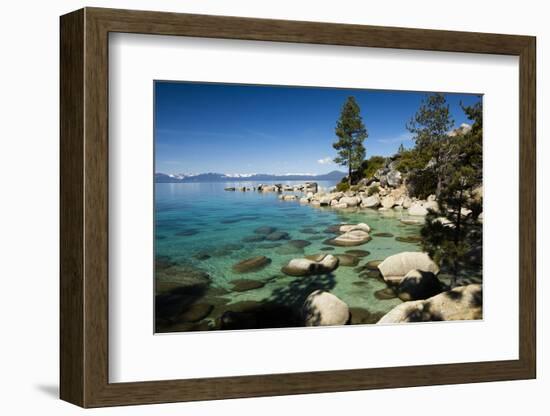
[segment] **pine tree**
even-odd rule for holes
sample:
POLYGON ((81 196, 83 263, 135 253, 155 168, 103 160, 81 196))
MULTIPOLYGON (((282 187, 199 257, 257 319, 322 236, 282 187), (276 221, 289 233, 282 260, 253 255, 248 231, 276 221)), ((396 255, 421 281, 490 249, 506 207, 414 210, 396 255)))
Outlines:
POLYGON ((474 122, 471 130, 465 134, 461 134, 449 139, 445 152, 449 154, 450 158, 445 171, 446 175, 442 182, 443 186, 438 200, 439 208, 438 212, 430 210, 427 216, 425 224, 421 232, 423 236, 423 248, 443 267, 447 268, 452 277, 451 285, 456 286, 461 271, 473 263, 481 261, 482 233, 482 225, 478 219, 482 209, 482 199, 474 197, 474 189, 482 184, 482 120, 481 101, 473 106, 462 108, 468 116, 474 122))
POLYGON ((338 139, 333 145, 333 148, 338 151, 338 155, 334 160, 335 163, 348 167, 348 184, 352 185, 352 172, 360 167, 365 157, 366 151, 363 142, 368 136, 368 134, 360 114, 360 108, 354 97, 348 97, 342 109, 341 114, 335 129, 335 133, 338 139))
POLYGON ((415 149, 419 152, 429 156, 433 161, 432 168, 436 177, 436 196, 439 197, 442 190, 446 167, 450 160, 450 156, 448 144, 449 138, 448 133, 454 122, 450 114, 449 107, 443 94, 437 93, 428 95, 423 99, 420 107, 415 115, 405 127, 411 132, 416 143, 415 149))
POLYGON ((406 149, 405 148, 403 144, 404 143, 401 143, 398 149, 397 153, 400 155, 404 153, 406 149))

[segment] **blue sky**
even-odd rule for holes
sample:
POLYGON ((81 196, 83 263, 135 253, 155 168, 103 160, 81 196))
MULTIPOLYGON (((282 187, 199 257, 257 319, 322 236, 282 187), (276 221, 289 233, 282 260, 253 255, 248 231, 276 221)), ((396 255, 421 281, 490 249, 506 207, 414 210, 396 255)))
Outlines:
MULTIPOLYGON (((334 129, 343 104, 348 96, 354 96, 361 107, 361 114, 370 136, 364 141, 368 157, 372 155, 392 155, 402 142, 406 148, 414 145, 404 125, 414 115, 425 93, 371 90, 293 87, 173 82, 162 81, 155 84, 155 171, 166 173, 203 173, 207 172, 228 173, 310 173, 317 174, 346 169, 331 162, 335 155, 332 144, 335 140, 334 129)), ((471 105, 481 99, 480 95, 469 94, 445 94, 456 126, 468 121, 459 104, 471 105)))

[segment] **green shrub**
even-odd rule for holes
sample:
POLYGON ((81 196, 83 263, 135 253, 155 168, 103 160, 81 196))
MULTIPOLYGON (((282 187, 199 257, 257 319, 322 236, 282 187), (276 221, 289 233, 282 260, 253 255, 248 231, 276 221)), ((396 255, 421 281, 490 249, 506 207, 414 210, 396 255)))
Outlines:
POLYGON ((367 191, 368 196, 371 196, 379 192, 380 190, 379 186, 377 185, 375 185, 369 188, 368 189, 368 193, 367 191))
POLYGON ((419 169, 423 169, 429 161, 430 157, 426 152, 421 152, 412 148, 411 150, 404 150, 399 154, 396 169, 403 173, 407 173, 419 169))
POLYGON ((336 185, 336 190, 340 192, 345 192, 349 190, 350 188, 349 184, 346 180, 346 182, 341 182, 336 185))
POLYGON ((381 168, 385 166, 386 162, 386 158, 379 156, 371 156, 370 158, 364 161, 361 167, 363 174, 363 178, 369 178, 373 177, 376 171, 381 168))

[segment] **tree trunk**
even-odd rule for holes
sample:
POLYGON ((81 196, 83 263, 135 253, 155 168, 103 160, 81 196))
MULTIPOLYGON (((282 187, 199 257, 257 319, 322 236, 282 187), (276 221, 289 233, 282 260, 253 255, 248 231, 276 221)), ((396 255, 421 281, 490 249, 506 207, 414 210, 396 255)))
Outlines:
MULTIPOLYGON (((460 191, 458 201, 457 213, 454 236, 454 243, 458 252, 458 246, 460 242, 461 224, 461 214, 463 193, 463 189, 461 187, 460 191)), ((453 274, 451 282, 451 287, 455 287, 457 283, 458 278, 459 260, 457 256, 453 263, 453 274)))
POLYGON ((442 189, 443 175, 443 169, 442 165, 441 154, 439 150, 438 150, 436 154, 436 166, 435 171, 437 178, 436 193, 435 193, 437 200, 439 200, 441 193, 442 189))
POLYGON ((352 165, 351 148, 348 152, 348 184, 351 188, 352 182, 352 176, 351 178, 352 170, 352 165))

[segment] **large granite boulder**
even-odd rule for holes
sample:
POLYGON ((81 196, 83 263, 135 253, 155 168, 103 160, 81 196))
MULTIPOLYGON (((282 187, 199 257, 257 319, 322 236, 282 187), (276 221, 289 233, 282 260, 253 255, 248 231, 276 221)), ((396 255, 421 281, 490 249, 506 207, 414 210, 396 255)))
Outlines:
POLYGON ((305 326, 317 326, 340 325, 345 325, 350 319, 350 312, 347 304, 331 293, 320 290, 316 290, 307 297, 302 308, 302 312, 305 326))
POLYGON ((471 284, 466 286, 457 287, 453 289, 424 300, 409 301, 398 305, 380 319, 377 324, 403 323, 410 322, 437 321, 466 320, 482 319, 482 288, 480 284, 471 284))
POLYGON ((362 198, 361 207, 366 208, 377 208, 381 203, 379 196, 377 194, 364 198, 362 198))
POLYGON ((428 212, 427 208, 425 208, 422 202, 416 201, 409 206, 408 210, 408 214, 412 216, 425 216, 429 213, 428 212))
POLYGON ((415 201, 411 203, 408 209, 408 214, 412 216, 425 216, 428 214, 428 210, 430 209, 437 212, 440 209, 436 200, 432 199, 431 195, 427 201, 415 201))
POLYGON ((394 197, 390 196, 386 196, 381 200, 381 204, 383 208, 391 208, 395 205, 395 201, 394 197))
POLYGON ((358 206, 361 202, 361 200, 359 197, 353 196, 343 196, 339 201, 339 203, 344 203, 348 206, 346 207, 354 207, 358 206))
POLYGON ((282 267, 281 271, 287 275, 296 276, 301 276, 316 275, 330 273, 338 267, 339 262, 338 258, 330 254, 321 254, 314 256, 308 256, 308 258, 298 258, 290 260, 288 264, 282 267))
POLYGON ((419 252, 403 252, 387 257, 378 267, 385 281, 390 284, 394 284, 398 285, 411 270, 418 270, 424 272, 430 272, 434 274, 439 273, 439 268, 432 260, 427 253, 419 252))
POLYGON ((431 272, 422 271, 414 269, 408 272, 400 283, 397 289, 397 295, 401 300, 406 301, 426 299, 441 293, 443 286, 435 274, 431 272))
POLYGON ((393 169, 386 174, 386 181, 387 185, 393 188, 395 188, 401 185, 402 181, 402 176, 400 171, 393 169))

